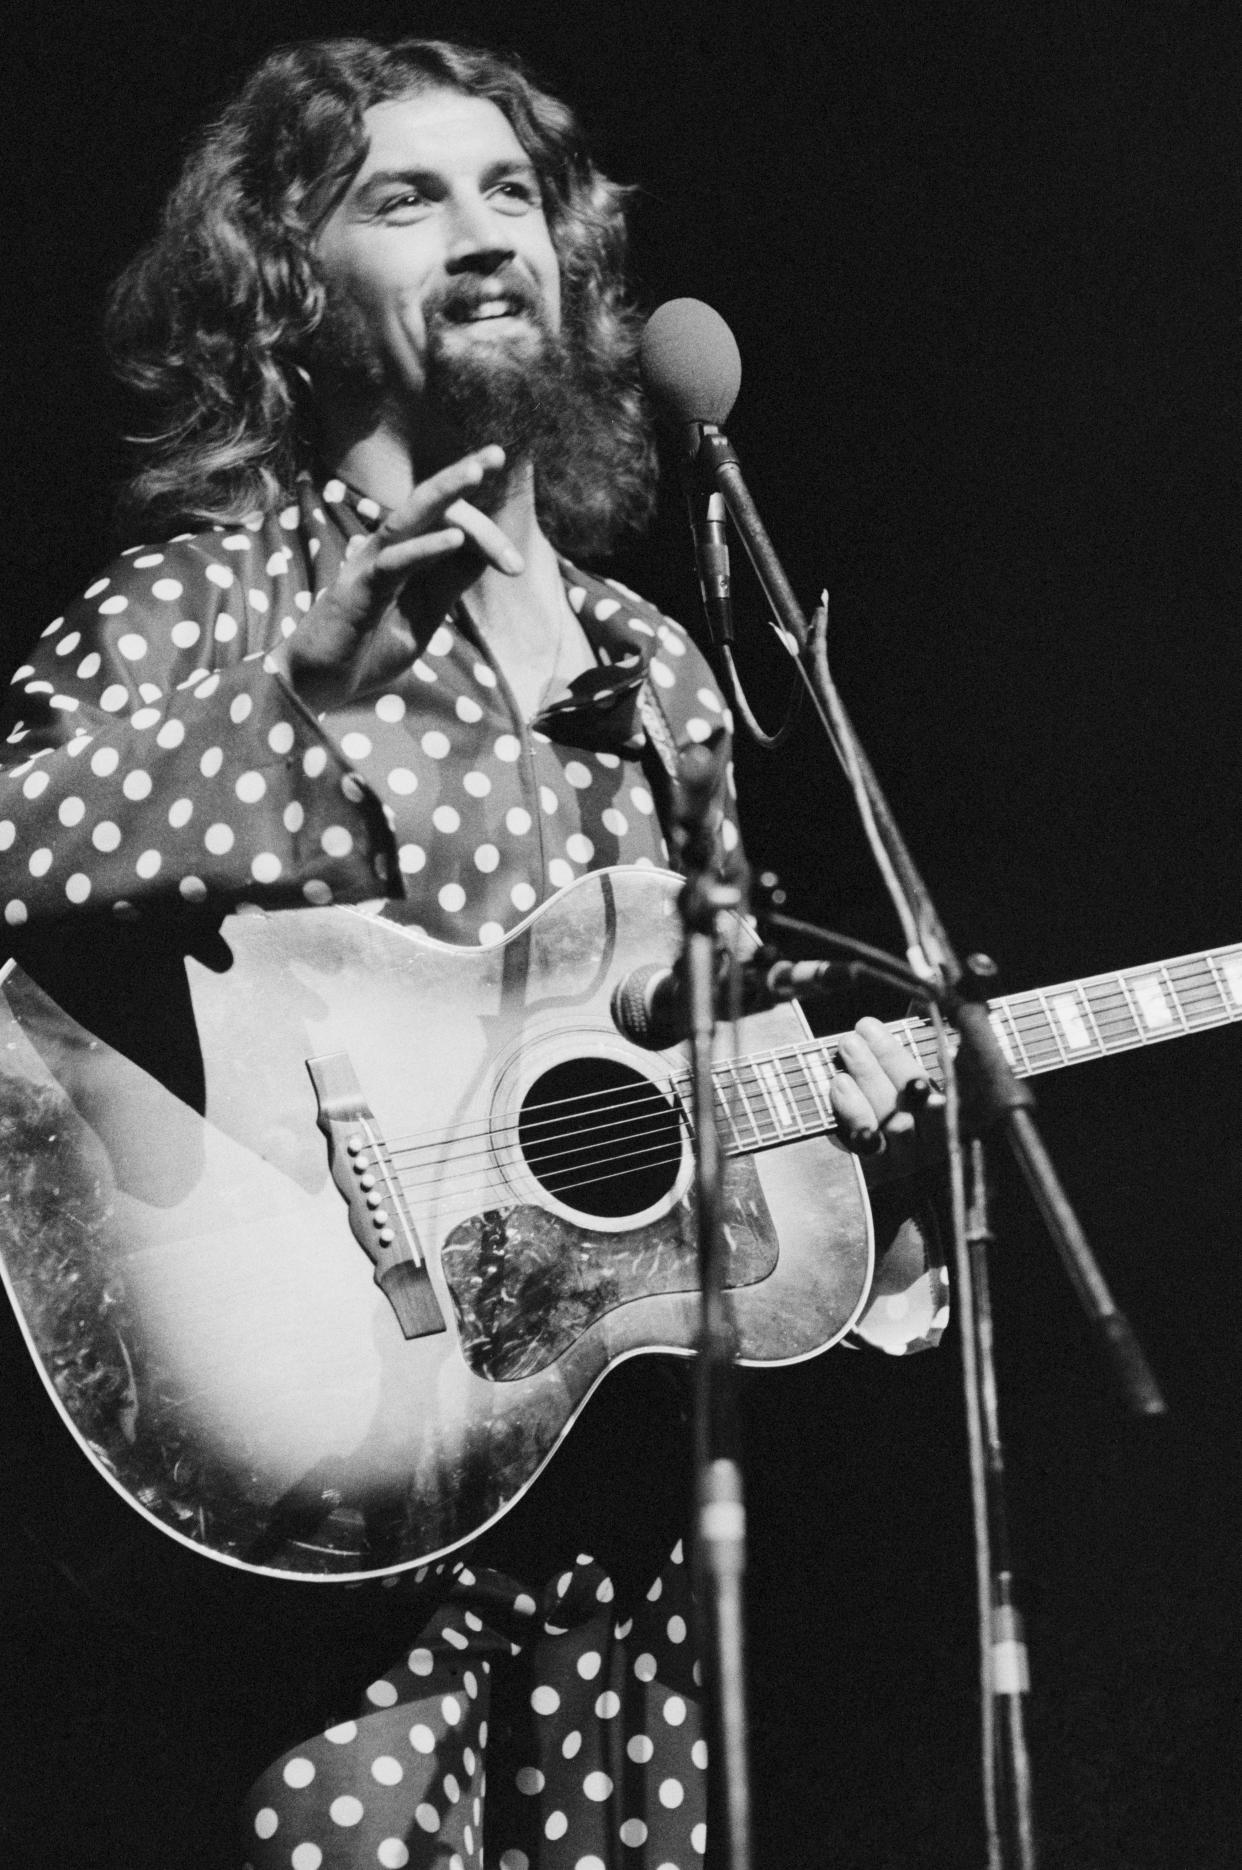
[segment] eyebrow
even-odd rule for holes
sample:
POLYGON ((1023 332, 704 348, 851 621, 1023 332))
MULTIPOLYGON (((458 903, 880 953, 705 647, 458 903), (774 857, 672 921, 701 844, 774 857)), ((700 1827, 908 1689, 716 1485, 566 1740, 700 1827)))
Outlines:
MULTIPOLYGON (((442 186, 443 176, 437 169, 411 168, 375 171, 358 190, 356 200, 367 201, 387 187, 396 185, 421 188, 442 186)), ((480 176, 480 185, 485 189, 504 179, 529 179, 538 186, 538 174, 532 162, 524 158, 501 159, 488 165, 480 176)))

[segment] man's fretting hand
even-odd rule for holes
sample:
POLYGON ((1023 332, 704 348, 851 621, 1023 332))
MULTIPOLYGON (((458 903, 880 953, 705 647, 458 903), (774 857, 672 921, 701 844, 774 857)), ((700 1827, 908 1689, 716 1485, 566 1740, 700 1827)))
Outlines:
POLYGON ((369 535, 356 539, 334 583, 321 592, 292 637, 273 652, 273 662, 302 700, 317 713, 345 704, 355 694, 395 678, 416 656, 421 642, 487 565, 511 577, 525 569, 522 557, 500 528, 466 497, 505 464, 502 448, 489 444, 429 477, 369 535))
POLYGON ((841 1069, 831 1083, 831 1101, 841 1138, 852 1151, 864 1158, 868 1182, 874 1185, 902 1176, 944 1154, 944 1099, 915 1058, 880 1020, 865 1018, 839 1042, 841 1069))

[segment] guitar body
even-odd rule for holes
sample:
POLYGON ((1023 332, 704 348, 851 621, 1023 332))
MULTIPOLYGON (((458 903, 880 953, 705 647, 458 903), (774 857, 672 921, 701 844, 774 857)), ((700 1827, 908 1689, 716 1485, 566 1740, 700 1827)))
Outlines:
MULTIPOLYGON (((187 995, 165 1009, 178 1070, 162 1073, 87 1029, 16 965, 0 981, 0 1273, 30 1352, 67 1427, 103 1477, 162 1532, 223 1563, 286 1578, 356 1580, 417 1566, 461 1546, 504 1513, 534 1480, 609 1367, 639 1352, 689 1353, 698 1322, 690 1137, 678 1098, 683 1056, 642 1052, 619 1035, 609 1009, 615 983, 632 969, 677 953, 676 877, 642 869, 594 872, 555 897, 494 948, 448 948, 364 913, 334 907, 229 918, 216 956, 185 962, 187 995)), ((850 1327, 868 1295, 873 1251, 869 1212, 856 1162, 827 1135, 728 1158, 729 1298, 746 1362, 789 1363, 825 1349, 850 1327)), ((802 1016, 788 1006, 744 1021, 748 1050, 803 1043, 802 1016)))

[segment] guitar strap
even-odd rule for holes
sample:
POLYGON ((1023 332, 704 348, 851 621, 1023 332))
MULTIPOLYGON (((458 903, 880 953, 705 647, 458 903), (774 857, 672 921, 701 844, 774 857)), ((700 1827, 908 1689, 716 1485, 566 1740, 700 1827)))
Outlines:
POLYGON ((671 845, 674 820, 674 798, 680 770, 679 755, 673 731, 650 677, 646 674, 638 694, 637 712, 645 733, 641 762, 653 792, 661 825, 671 845))

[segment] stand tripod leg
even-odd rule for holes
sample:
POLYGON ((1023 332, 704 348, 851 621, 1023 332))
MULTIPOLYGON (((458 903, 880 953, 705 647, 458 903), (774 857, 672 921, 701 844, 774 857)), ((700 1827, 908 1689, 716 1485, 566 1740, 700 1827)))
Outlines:
POLYGON ((995 1801, 995 1836, 989 1839, 989 1859, 1001 1870, 1036 1870, 1037 1858, 1032 1814, 1031 1775, 1024 1720, 1031 1681, 1021 1613, 1015 1601, 1005 1489, 1004 1451, 1000 1431, 995 1371, 988 1252, 993 1242, 987 1207, 987 1168, 982 1143, 975 1137, 970 1145, 971 1199, 967 1228, 976 1347, 975 1367, 983 1442, 983 1466, 991 1578, 988 1656, 995 1801))

